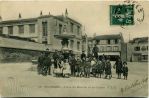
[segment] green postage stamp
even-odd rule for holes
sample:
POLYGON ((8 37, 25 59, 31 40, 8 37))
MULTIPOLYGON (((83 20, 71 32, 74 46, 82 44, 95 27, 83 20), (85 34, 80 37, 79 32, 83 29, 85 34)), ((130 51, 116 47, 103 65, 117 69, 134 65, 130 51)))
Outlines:
POLYGON ((134 25, 134 5, 129 5, 131 4, 127 5, 110 5, 110 25, 134 25))

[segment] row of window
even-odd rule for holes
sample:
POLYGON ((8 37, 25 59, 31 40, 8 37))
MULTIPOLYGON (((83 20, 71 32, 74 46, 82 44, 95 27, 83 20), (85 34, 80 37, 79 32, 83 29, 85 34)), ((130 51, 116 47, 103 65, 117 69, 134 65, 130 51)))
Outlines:
POLYGON ((99 51, 119 51, 119 47, 117 46, 100 46, 99 49, 99 51))
POLYGON ((99 44, 118 44, 119 42, 119 40, 117 39, 109 40, 111 39, 107 40, 97 40, 96 43, 99 44))
MULTIPOLYGON (((71 32, 74 33, 74 24, 73 23, 69 23, 71 24, 70 27, 71 32)), ((77 26, 77 33, 79 36, 80 30, 80 26, 77 26)))
POLYGON ((140 47, 141 46, 138 46, 134 47, 134 50, 137 51, 142 51, 140 50, 144 51, 148 51, 148 46, 144 46, 140 47))
MULTIPOLYGON (((61 34, 66 30, 66 26, 64 26, 61 24, 59 24, 59 34, 61 34)), ((74 24, 72 23, 70 23, 70 31, 73 33, 75 33, 74 30, 75 32, 74 28, 74 24)), ((80 26, 77 26, 77 31, 76 31, 79 36, 80 33, 80 26)))
MULTIPOLYGON (((35 24, 29 24, 29 32, 31 33, 35 33, 35 24)), ((18 25, 18 30, 19 34, 23 34, 24 32, 24 25, 18 25)), ((9 35, 13 35, 14 31, 13 33, 13 26, 8 26, 8 33, 9 35)), ((0 27, 0 34, 3 34, 3 27, 0 27)))
POLYGON ((142 60, 148 60, 148 55, 142 55, 142 60))
MULTIPOLYGON (((74 47, 74 41, 72 40, 70 40, 70 48, 73 49, 74 47)), ((81 42, 77 41, 77 50, 80 50, 80 43, 81 42)))

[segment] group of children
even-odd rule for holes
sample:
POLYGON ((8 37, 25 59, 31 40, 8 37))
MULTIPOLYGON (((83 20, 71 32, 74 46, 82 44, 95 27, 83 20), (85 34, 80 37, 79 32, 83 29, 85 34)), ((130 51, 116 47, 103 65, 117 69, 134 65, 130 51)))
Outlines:
MULTIPOLYGON (((57 60, 57 67, 54 67, 54 64, 52 64, 50 69, 50 73, 52 76, 61 77, 69 77, 71 73, 70 64, 69 66, 68 59, 64 60, 57 60)), ((53 62, 54 62, 54 61, 53 60, 53 62)))
MULTIPOLYGON (((82 59, 79 57, 75 58, 75 56, 71 56, 67 59, 58 59, 60 58, 53 60, 55 59, 48 59, 51 61, 46 63, 50 64, 48 65, 44 71, 48 72, 46 73, 48 74, 57 77, 84 77, 88 78, 91 77, 111 79, 112 77, 112 70, 111 72, 112 66, 110 60, 111 59, 104 59, 104 58, 100 60, 95 58, 88 58, 82 59)), ((116 69, 116 72, 118 76, 118 80, 119 79, 121 78, 121 74, 123 73, 124 79, 128 80, 127 79, 128 73, 128 67, 126 66, 127 64, 126 62, 122 62, 119 57, 114 66, 112 67, 116 69)), ((41 70, 43 70, 42 67, 41 70)), ((47 61, 49 60, 44 60, 47 61)))

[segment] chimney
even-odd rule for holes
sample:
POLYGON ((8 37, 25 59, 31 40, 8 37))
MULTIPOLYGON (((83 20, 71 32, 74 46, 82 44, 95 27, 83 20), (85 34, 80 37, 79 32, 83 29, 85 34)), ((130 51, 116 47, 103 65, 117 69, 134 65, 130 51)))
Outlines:
POLYGON ((68 12, 66 7, 65 13, 65 17, 68 17, 68 12))
POLYGON ((42 16, 42 10, 40 13, 40 16, 42 16))
POLYGON ((22 18, 20 12, 19 15, 19 19, 21 19, 22 18))

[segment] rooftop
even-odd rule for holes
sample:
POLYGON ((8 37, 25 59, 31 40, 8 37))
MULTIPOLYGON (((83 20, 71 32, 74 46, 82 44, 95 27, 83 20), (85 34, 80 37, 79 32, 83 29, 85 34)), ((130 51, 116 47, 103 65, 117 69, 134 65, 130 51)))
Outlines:
POLYGON ((37 21, 37 18, 30 18, 26 19, 21 19, 11 20, 1 21, 0 24, 15 23, 22 22, 26 22, 37 21))
POLYGON ((148 37, 141 37, 137 38, 133 38, 135 39, 129 41, 129 43, 141 43, 148 42, 148 37))
POLYGON ((102 35, 94 37, 95 40, 102 40, 115 39, 121 39, 121 35, 119 34, 114 34, 112 35, 102 35))
MULTIPOLYGON (((30 18, 24 19, 22 18, 14 20, 9 20, 1 21, 0 24, 4 24, 13 23, 26 22, 38 21, 37 20, 37 19, 42 18, 46 18, 53 17, 61 21, 64 21, 64 16, 62 15, 52 16, 54 15, 41 15, 41 16, 34 18, 30 18)), ((82 25, 80 23, 75 20, 68 17, 66 18, 69 19, 69 20, 74 22, 80 25, 82 25)))

